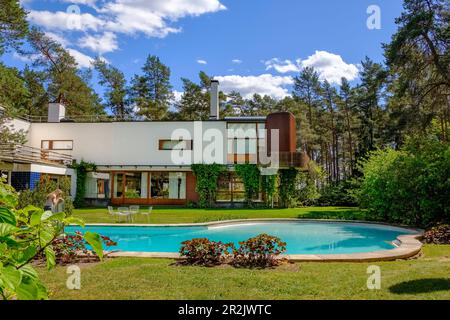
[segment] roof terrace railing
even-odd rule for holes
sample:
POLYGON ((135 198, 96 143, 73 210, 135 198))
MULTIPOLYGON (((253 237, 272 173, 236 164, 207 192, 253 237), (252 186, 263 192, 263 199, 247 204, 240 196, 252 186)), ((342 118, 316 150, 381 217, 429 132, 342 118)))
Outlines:
POLYGON ((72 164, 73 160, 71 155, 61 153, 23 145, 18 145, 0 144, 0 161, 10 162, 27 163, 36 163, 58 165, 62 165, 66 166, 72 164))

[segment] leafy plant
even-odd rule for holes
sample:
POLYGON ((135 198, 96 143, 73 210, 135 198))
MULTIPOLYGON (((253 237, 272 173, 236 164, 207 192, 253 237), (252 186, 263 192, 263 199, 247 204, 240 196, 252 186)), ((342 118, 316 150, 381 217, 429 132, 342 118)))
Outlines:
POLYGON ((269 207, 273 208, 274 200, 277 190, 277 175, 262 175, 261 178, 261 186, 262 190, 265 195, 265 203, 267 207, 269 207))
POLYGON ((286 243, 282 242, 280 238, 266 234, 261 234, 245 241, 239 242, 240 247, 233 251, 233 265, 237 266, 254 267, 269 267, 278 265, 279 261, 278 256, 286 251, 286 243))
MULTIPOLYGON (((56 255, 52 244, 61 234, 65 225, 70 224, 84 225, 81 220, 71 217, 66 217, 65 213, 54 213, 32 206, 28 206, 22 209, 16 209, 18 205, 18 195, 12 187, 7 185, 0 178, 0 296, 4 299, 46 299, 48 295, 46 288, 40 280, 36 270, 32 267, 31 263, 36 257, 44 255, 48 269, 52 269, 56 263, 56 255)), ((85 239, 101 259, 103 258, 102 244, 98 235, 85 233, 85 239)))
POLYGON ((182 257, 185 257, 188 264, 195 265, 211 266, 221 264, 230 254, 230 250, 234 249, 232 243, 226 243, 211 241, 206 238, 196 238, 191 240, 185 241, 181 243, 182 245, 179 252, 182 257))
MULTIPOLYGON (((80 232, 76 232, 75 234, 71 235, 64 235, 55 239, 52 244, 54 251, 55 251, 56 263, 62 264, 66 264, 73 263, 79 260, 81 253, 85 257, 90 258, 94 258, 98 259, 98 256, 95 251, 88 249, 86 240, 80 232)), ((100 235, 100 237, 104 247, 110 247, 118 245, 108 237, 100 235)))
POLYGON ((260 187, 260 172, 256 164, 235 164, 235 170, 237 174, 242 180, 244 185, 245 191, 245 199, 247 206, 251 207, 253 206, 252 199, 258 194, 260 187))
POLYGON ((450 244, 450 225, 448 224, 440 224, 438 225, 433 227, 426 231, 423 236, 423 240, 425 243, 434 244, 450 244))
POLYGON ((280 206, 288 208, 296 206, 296 198, 297 194, 296 185, 298 170, 294 168, 290 168, 288 169, 283 169, 279 170, 280 181, 279 186, 279 190, 280 206))
POLYGON ((196 183, 196 190, 199 194, 199 207, 203 208, 212 207, 216 197, 217 187, 217 182, 219 177, 222 172, 226 170, 226 166, 218 164, 192 164, 191 168, 197 180, 196 183))
POLYGON ((75 207, 79 208, 84 206, 85 202, 86 186, 86 179, 88 171, 95 171, 97 166, 93 163, 86 162, 82 160, 80 163, 76 163, 71 166, 75 169, 77 174, 77 178, 76 193, 74 203, 75 207))
POLYGON ((401 150, 386 149, 374 151, 367 160, 360 163, 360 169, 363 175, 359 192, 360 205, 368 209, 369 214, 375 218, 386 221, 427 227, 436 223, 450 222, 450 208, 448 198, 448 190, 450 190, 450 146, 433 139, 424 137, 416 139, 410 139, 401 150))

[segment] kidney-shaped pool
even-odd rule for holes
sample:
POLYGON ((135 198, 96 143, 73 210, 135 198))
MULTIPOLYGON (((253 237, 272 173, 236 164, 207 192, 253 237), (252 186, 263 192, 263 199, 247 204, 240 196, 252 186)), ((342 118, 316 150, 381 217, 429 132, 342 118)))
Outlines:
POLYGON ((203 226, 100 226, 88 225, 84 228, 72 226, 66 227, 66 233, 91 231, 109 237, 118 243, 114 250, 134 252, 178 252, 182 241, 198 238, 207 238, 214 241, 232 242, 236 245, 241 241, 262 233, 266 233, 280 238, 287 243, 287 254, 338 254, 361 253, 392 249, 396 246, 392 243, 398 236, 416 234, 415 230, 383 225, 345 222, 334 222, 308 221, 300 222, 294 221, 278 222, 268 221, 266 222, 241 222, 203 226))

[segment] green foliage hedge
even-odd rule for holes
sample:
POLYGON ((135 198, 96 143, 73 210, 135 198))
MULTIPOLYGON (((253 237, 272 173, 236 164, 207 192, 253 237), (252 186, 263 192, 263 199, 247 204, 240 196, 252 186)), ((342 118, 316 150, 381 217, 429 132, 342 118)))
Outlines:
POLYGON ((403 148, 398 151, 391 149, 374 151, 367 160, 361 163, 360 168, 363 174, 359 196, 361 206, 365 207, 374 218, 389 222, 402 223, 426 227, 438 222, 448 222, 450 218, 450 203, 449 199, 450 181, 450 149, 449 145, 430 138, 409 139, 403 148))
POLYGON ((237 174, 242 180, 244 185, 246 202, 247 206, 252 207, 253 205, 252 199, 259 193, 260 187, 260 178, 261 174, 256 164, 235 164, 235 170, 237 174))
POLYGON ((191 168, 197 180, 196 183, 196 190, 199 194, 199 207, 203 208, 212 207, 216 197, 217 188, 217 184, 220 174, 226 170, 226 166, 218 164, 192 164, 191 168))
POLYGON ((85 203, 86 185, 86 181, 87 173, 90 171, 95 171, 97 166, 93 163, 86 162, 82 160, 81 159, 81 163, 77 163, 72 166, 76 171, 77 175, 77 179, 76 192, 74 203, 75 207, 78 208, 83 207, 85 203))

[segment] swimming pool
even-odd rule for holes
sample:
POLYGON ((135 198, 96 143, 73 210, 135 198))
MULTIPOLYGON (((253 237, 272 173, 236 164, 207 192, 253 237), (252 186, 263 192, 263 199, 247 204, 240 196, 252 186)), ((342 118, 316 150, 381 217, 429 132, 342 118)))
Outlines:
POLYGON ((71 226, 66 227, 66 233, 91 231, 109 237, 119 244, 113 249, 129 252, 151 252, 178 253, 181 242, 195 238, 207 238, 214 241, 232 242, 236 245, 241 241, 262 233, 266 233, 280 238, 287 243, 287 254, 339 254, 362 253, 393 249, 397 247, 392 243, 398 236, 417 234, 414 230, 391 226, 372 224, 344 222, 302 221, 260 221, 256 222, 241 222, 191 226, 99 226, 89 225, 84 228, 71 226))

